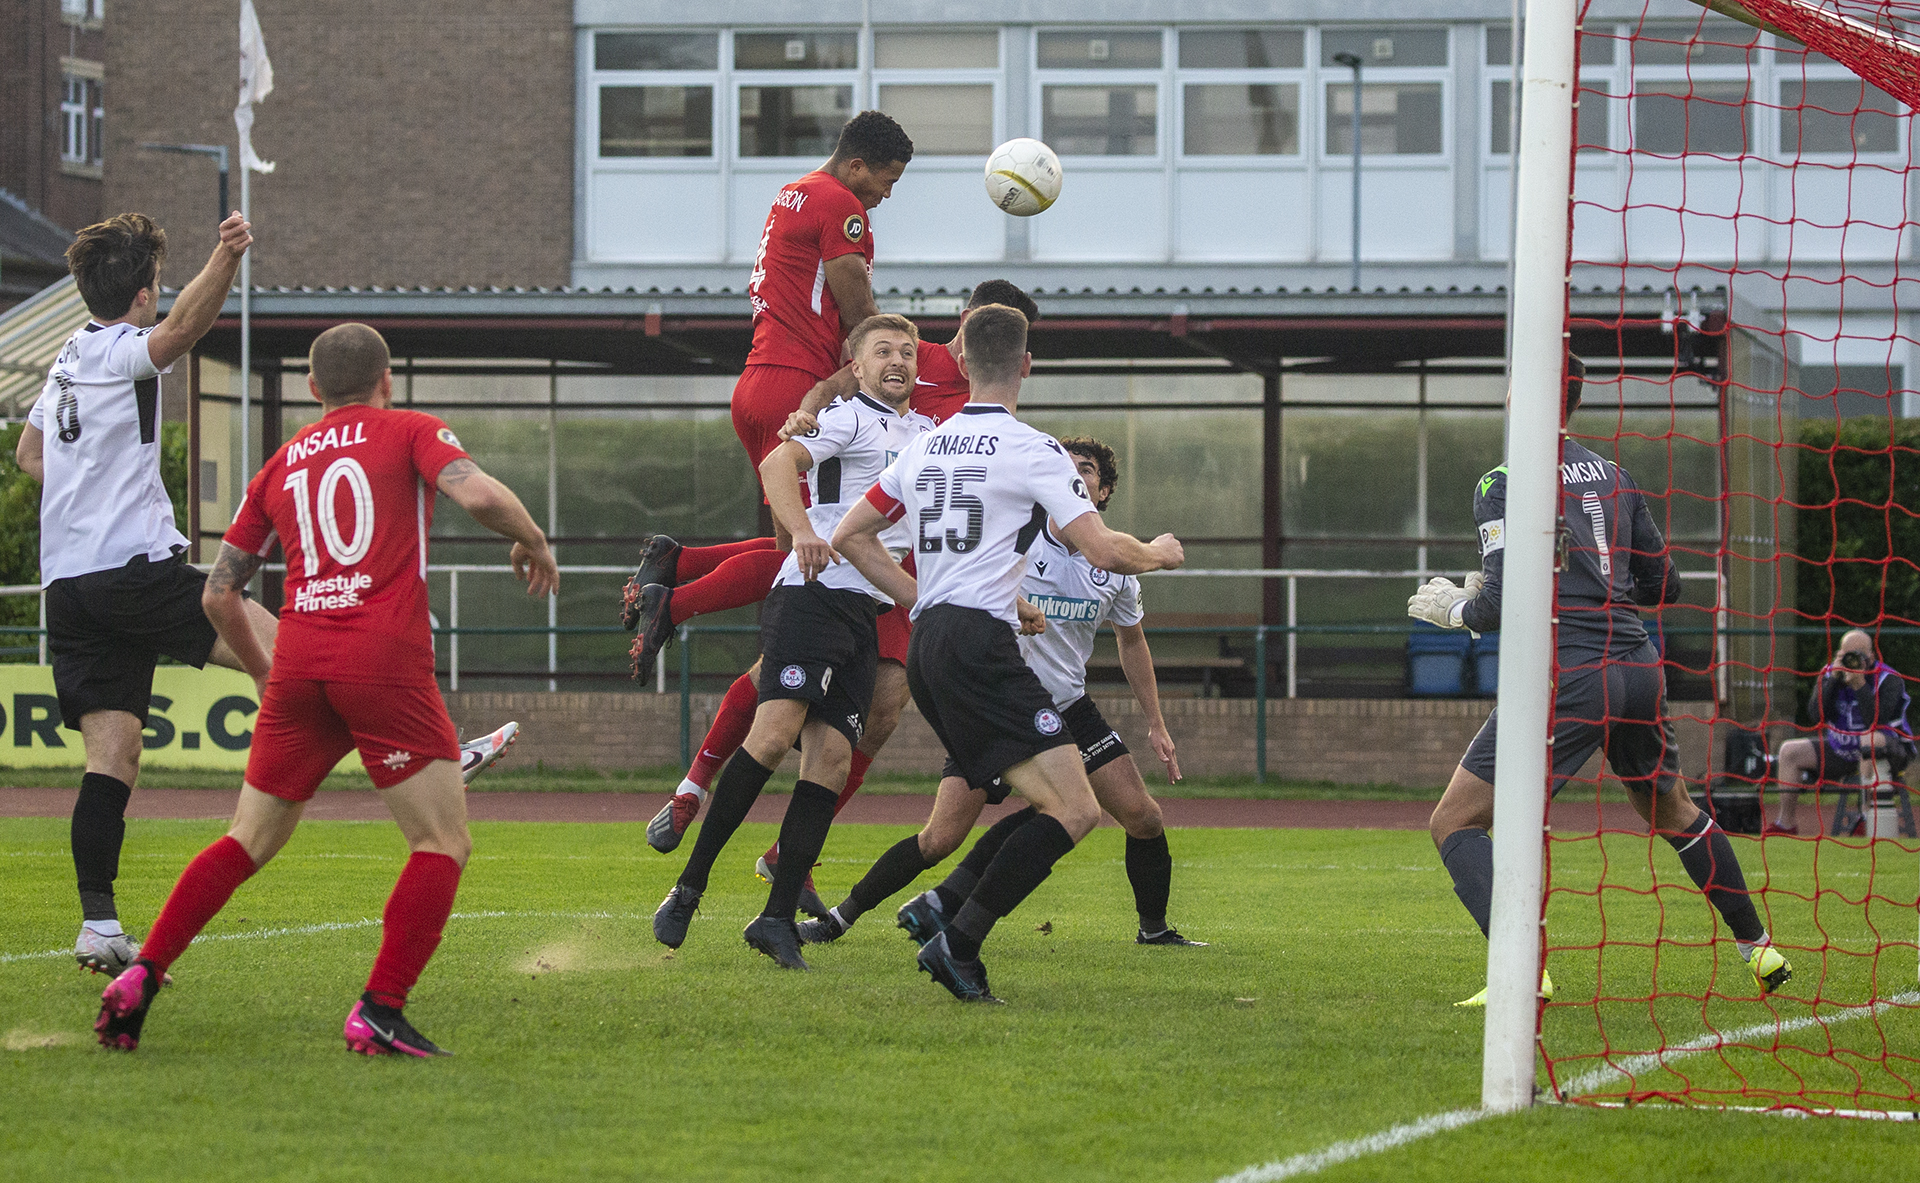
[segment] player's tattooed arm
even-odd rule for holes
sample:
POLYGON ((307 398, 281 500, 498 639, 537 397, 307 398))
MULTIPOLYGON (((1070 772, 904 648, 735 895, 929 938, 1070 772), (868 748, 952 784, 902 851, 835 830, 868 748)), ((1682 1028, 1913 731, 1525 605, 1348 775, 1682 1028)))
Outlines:
POLYGON ((263 565, 264 559, 223 542, 219 553, 206 585, 206 595, 237 595, 251 580, 263 565))
POLYGON ((243 593, 247 584, 264 563, 261 557, 224 542, 203 590, 202 606, 219 639, 209 660, 216 664, 235 666, 255 679, 257 690, 264 697, 266 680, 271 668, 271 627, 264 638, 252 619, 243 593))
POLYGON ((442 468, 436 482, 436 488, 452 497, 454 488, 463 485, 474 477, 486 475, 472 459, 460 458, 450 462, 442 468))

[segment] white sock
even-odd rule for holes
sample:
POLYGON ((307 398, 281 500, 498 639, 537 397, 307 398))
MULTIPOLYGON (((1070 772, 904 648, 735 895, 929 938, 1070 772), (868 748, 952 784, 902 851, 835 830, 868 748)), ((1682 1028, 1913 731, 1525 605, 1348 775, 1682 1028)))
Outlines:
POLYGON ((697 801, 704 803, 707 793, 705 789, 684 777, 675 791, 675 795, 686 794, 694 795, 697 801))
POLYGON ((1744 961, 1751 962, 1755 950, 1770 945, 1770 936, 1763 931, 1759 939, 1753 943, 1736 941, 1737 947, 1744 961))
POLYGON ((838 911, 836 906, 829 908, 829 914, 839 927, 843 933, 851 929, 851 924, 842 917, 838 911))
POLYGON ((124 935, 124 931, 120 923, 116 918, 106 920, 88 920, 83 922, 83 927, 102 936, 110 937, 124 935))

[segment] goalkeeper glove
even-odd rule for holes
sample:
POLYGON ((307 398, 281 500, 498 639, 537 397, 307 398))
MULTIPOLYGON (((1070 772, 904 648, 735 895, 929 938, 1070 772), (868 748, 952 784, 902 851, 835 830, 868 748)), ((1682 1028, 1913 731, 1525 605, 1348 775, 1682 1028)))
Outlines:
POLYGON ((1484 583, 1484 577, 1477 572, 1468 576, 1465 588, 1459 587, 1446 577, 1435 577, 1422 586, 1409 598, 1407 610, 1409 617, 1426 621, 1445 628, 1462 627, 1464 605, 1478 595, 1484 583))

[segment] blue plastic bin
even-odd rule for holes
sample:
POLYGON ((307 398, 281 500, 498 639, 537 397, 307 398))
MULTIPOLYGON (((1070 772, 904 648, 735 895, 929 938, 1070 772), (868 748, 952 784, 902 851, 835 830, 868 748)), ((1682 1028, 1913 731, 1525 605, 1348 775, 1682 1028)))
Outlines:
POLYGON ((1415 696, 1458 696, 1464 693, 1470 638, 1464 631, 1446 630, 1423 623, 1416 623, 1407 643, 1407 666, 1408 692, 1415 696))

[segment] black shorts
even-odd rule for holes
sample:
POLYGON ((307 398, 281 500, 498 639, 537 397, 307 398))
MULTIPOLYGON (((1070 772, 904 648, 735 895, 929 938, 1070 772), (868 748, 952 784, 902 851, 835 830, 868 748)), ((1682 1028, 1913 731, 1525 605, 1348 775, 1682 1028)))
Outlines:
MULTIPOLYGON (((1081 754, 1085 771, 1090 776, 1099 769, 1130 753, 1123 740, 1104 718, 1090 696, 1082 696, 1061 711, 1061 716, 1081 754)), ((998 777, 988 785, 978 787, 986 789, 989 804, 997 804, 1008 795, 1009 790, 998 777)), ((943 769, 942 778, 964 777, 956 760, 949 756, 943 769)))
POLYGON ((907 662, 908 683, 915 703, 945 747, 955 775, 988 792, 990 803, 1003 800, 1008 789, 994 784, 1007 769, 1043 751, 1076 742, 1047 691, 1022 658, 1012 627, 983 610, 939 604, 924 611, 914 623, 907 662))
POLYGON ((205 666, 218 636, 200 604, 206 576, 179 558, 155 563, 140 555, 123 567, 55 580, 45 588, 48 644, 63 725, 78 731, 83 715, 100 710, 126 711, 147 723, 156 660, 163 655, 197 668, 205 666))
POLYGON ((865 593, 811 583, 775 586, 765 599, 761 620, 762 663, 759 684, 759 700, 800 699, 809 702, 808 718, 825 723, 846 736, 850 745, 859 744, 873 696, 877 661, 876 602, 865 593))
MULTIPOLYGON (((1677 748, 1671 723, 1664 717, 1664 679, 1657 650, 1649 640, 1625 656, 1600 663, 1561 671, 1554 711, 1551 792, 1556 793, 1602 746, 1613 773, 1630 788, 1657 793, 1664 790, 1678 775, 1677 748)), ((1467 771, 1490 783, 1494 781, 1497 711, 1489 716, 1460 762, 1467 771)))

